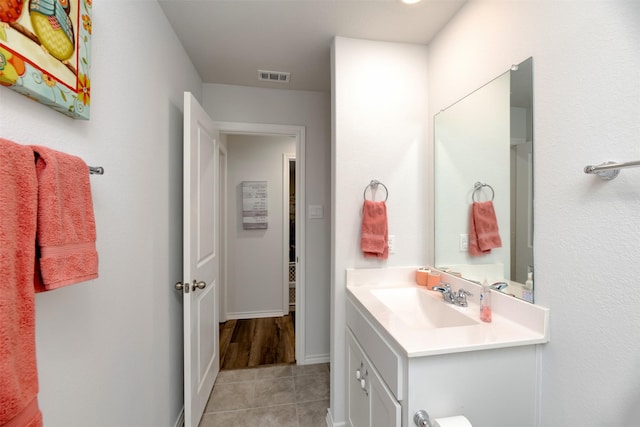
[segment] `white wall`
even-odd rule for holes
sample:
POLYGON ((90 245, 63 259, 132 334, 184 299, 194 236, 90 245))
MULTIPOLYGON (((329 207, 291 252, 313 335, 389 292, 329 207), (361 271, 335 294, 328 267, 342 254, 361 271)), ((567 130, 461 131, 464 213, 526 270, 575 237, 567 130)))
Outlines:
POLYGON ((427 48, 423 46, 360 40, 336 37, 332 52, 333 103, 332 172, 332 280, 331 415, 335 423, 344 422, 346 393, 345 354, 345 269, 350 267, 367 268, 413 265, 421 265, 426 259, 425 243, 426 227, 426 200, 427 90, 427 48), (397 252, 384 261, 365 259, 359 249, 363 191, 372 179, 377 179, 385 184, 389 192, 387 203, 389 235, 395 235, 397 252))
POLYGON ((182 307, 180 294, 172 289, 174 283, 182 278, 182 189, 182 91, 188 89, 200 97, 202 83, 156 2, 94 1, 91 82, 91 121, 73 120, 0 86, 0 136, 25 144, 41 144, 82 157, 88 164, 105 167, 105 175, 91 177, 97 232, 97 247, 100 259, 100 279, 36 295, 37 352, 40 386, 39 398, 46 427, 120 426, 125 427, 174 426, 182 406, 182 307))
POLYGON ((283 215, 288 224, 289 217, 288 212, 283 212, 283 154, 296 155, 296 138, 283 136, 247 135, 227 135, 228 168, 227 243, 228 270, 227 283, 227 313, 230 318, 245 318, 279 316, 288 311, 288 305, 283 307, 286 280, 286 296, 288 302, 288 278, 284 274, 284 267, 289 261, 284 251, 289 245, 289 241, 283 241, 283 215), (267 181, 267 190, 268 228, 244 230, 242 222, 242 181, 267 181))
POLYGON ((325 214, 324 219, 308 219, 306 213, 306 205, 303 209, 306 229, 306 245, 300 253, 304 258, 306 264, 305 281, 305 322, 306 326, 305 345, 306 360, 297 363, 309 363, 315 361, 326 361, 329 355, 330 277, 329 271, 330 249, 329 245, 330 221, 328 214, 330 206, 330 102, 328 94, 318 92, 265 89, 215 84, 204 84, 203 89, 203 105, 205 109, 214 120, 221 121, 305 126, 306 149, 305 156, 305 197, 307 205, 323 205, 325 214))
POLYGON ((640 294, 636 291, 640 268, 637 261, 640 209, 640 170, 624 170, 616 180, 607 182, 583 173, 584 166, 610 160, 625 161, 638 160, 640 132, 640 50, 640 1, 477 1, 471 0, 430 46, 429 77, 430 115, 526 58, 533 55, 535 203, 535 297, 537 302, 551 308, 551 341, 542 351, 542 385, 541 426, 630 426, 639 424, 640 376, 638 326, 640 322, 640 294))

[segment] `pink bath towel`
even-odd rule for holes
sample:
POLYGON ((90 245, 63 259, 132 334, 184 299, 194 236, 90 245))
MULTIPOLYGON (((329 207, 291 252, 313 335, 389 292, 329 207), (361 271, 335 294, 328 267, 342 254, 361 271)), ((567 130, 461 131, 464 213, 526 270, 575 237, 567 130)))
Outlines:
POLYGON ((38 181, 38 219, 37 223, 38 265, 43 287, 37 287, 37 291, 50 290, 76 283, 98 278, 98 256, 95 245, 96 231, 88 167, 82 159, 41 146, 31 146, 36 154, 36 169, 38 181))
POLYGON ((379 259, 388 259, 388 238, 387 211, 385 201, 376 202, 365 199, 363 208, 361 232, 361 249, 365 257, 375 257, 379 259))
POLYGON ((492 248, 498 248, 502 246, 496 215, 492 201, 474 202, 471 208, 470 219, 469 242, 469 254, 473 256, 478 256, 490 253, 492 248))
POLYGON ((42 427, 42 416, 37 403, 38 384, 35 347, 34 272, 37 202, 37 184, 33 152, 30 148, 0 138, 0 426, 23 427, 42 427))

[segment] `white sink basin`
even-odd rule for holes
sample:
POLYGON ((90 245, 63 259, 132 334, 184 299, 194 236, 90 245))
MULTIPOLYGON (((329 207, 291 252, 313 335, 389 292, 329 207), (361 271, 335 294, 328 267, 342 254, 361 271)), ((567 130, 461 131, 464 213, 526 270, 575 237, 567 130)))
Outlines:
POLYGON ((445 328, 476 325, 478 322, 460 312, 453 306, 443 301, 439 295, 435 296, 428 293, 428 291, 417 288, 383 288, 371 290, 371 294, 375 297, 384 305, 388 308, 403 322, 408 326, 414 328, 445 328))
POLYGON ((415 283, 415 272, 418 267, 390 267, 365 269, 347 269, 346 285, 349 307, 366 316, 367 320, 378 327, 385 338, 396 344, 399 351, 411 358, 462 352, 547 343, 549 339, 549 309, 497 292, 492 297, 492 323, 480 322, 478 303, 480 287, 458 277, 444 273, 442 279, 455 290, 464 289, 474 294, 468 297, 469 307, 463 308, 444 302, 441 295, 415 283))

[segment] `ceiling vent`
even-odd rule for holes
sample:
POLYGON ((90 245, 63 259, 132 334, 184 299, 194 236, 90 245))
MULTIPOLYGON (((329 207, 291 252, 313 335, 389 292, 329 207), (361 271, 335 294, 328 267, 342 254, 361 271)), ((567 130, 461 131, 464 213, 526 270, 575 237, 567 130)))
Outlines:
POLYGON ((259 81, 263 81, 276 82, 285 83, 289 83, 290 79, 290 73, 286 72, 272 71, 262 70, 258 70, 259 81))

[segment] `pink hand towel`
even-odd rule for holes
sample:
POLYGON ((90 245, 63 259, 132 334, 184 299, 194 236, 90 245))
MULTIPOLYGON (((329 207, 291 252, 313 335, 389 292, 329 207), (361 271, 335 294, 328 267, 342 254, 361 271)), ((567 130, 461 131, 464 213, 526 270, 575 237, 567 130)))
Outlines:
MULTIPOLYGON (((95 245, 96 231, 88 167, 82 159, 41 146, 33 146, 36 155, 36 169, 38 181, 38 206, 37 241, 39 252, 38 266, 42 283, 42 287, 37 287, 38 291, 50 290, 96 278, 98 277, 98 256, 95 245)), ((35 282, 38 284, 38 274, 35 282)))
POLYGON ((361 232, 361 249, 366 257, 375 257, 379 259, 388 259, 388 233, 386 204, 382 201, 378 202, 365 200, 363 208, 361 232))
POLYGON ((498 248, 502 246, 496 215, 492 201, 474 202, 471 208, 469 237, 469 254, 473 256, 478 256, 490 253, 492 248, 498 248))
POLYGON ((34 271, 37 205, 37 185, 33 152, 30 148, 4 139, 0 139, 0 353, 0 426, 22 427, 26 426, 37 427, 42 426, 42 416, 37 403, 38 383, 35 346, 34 271))

